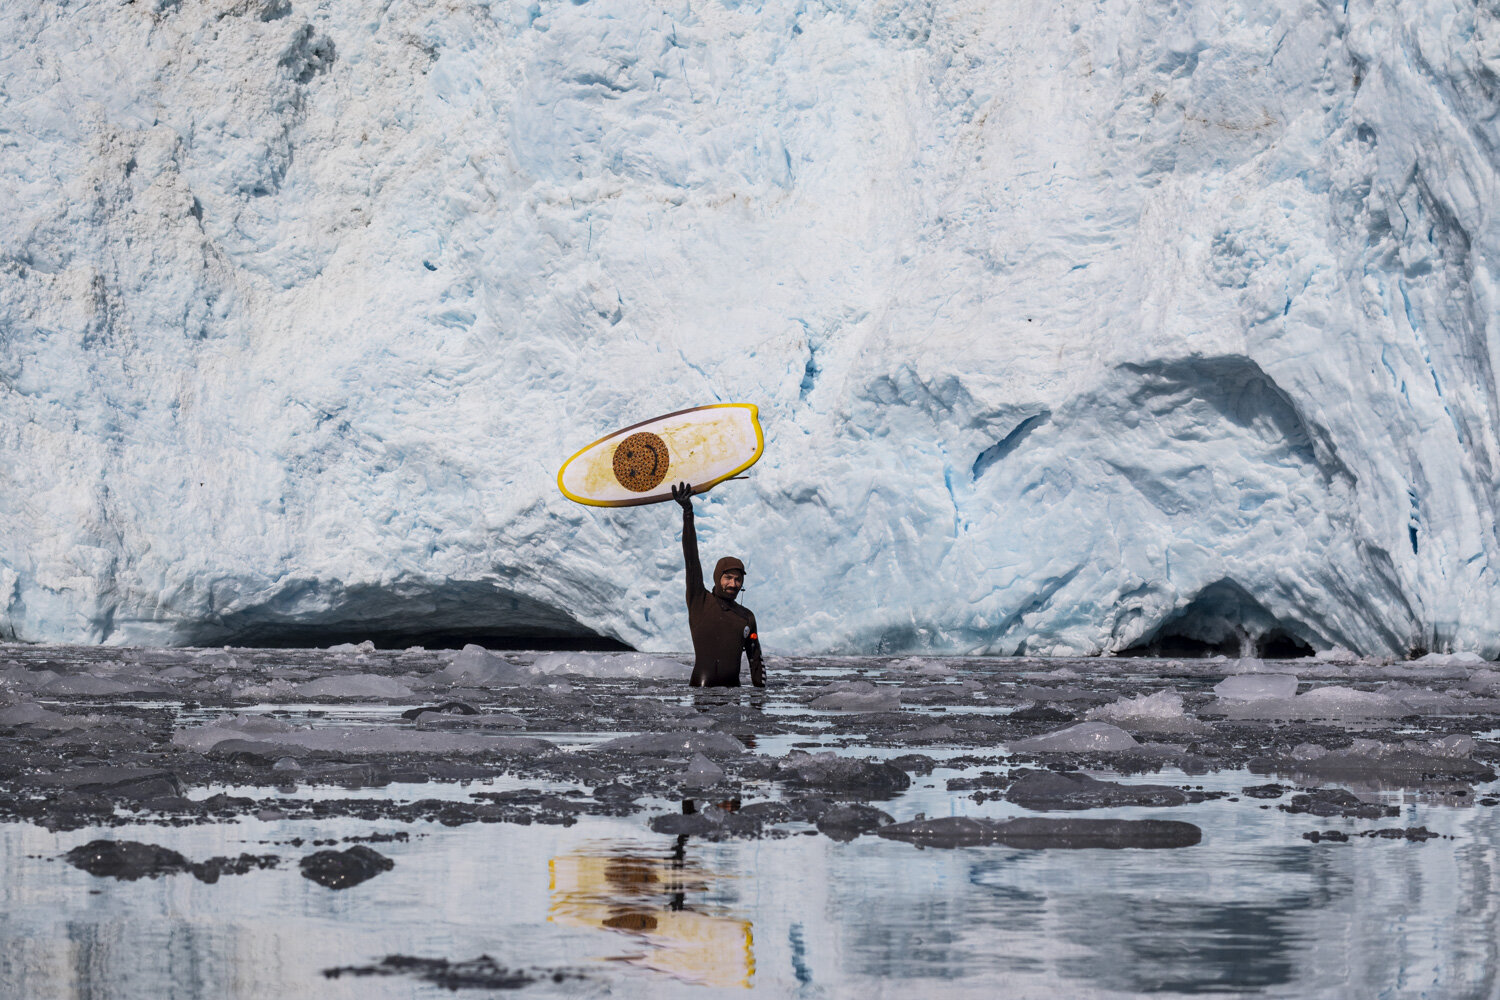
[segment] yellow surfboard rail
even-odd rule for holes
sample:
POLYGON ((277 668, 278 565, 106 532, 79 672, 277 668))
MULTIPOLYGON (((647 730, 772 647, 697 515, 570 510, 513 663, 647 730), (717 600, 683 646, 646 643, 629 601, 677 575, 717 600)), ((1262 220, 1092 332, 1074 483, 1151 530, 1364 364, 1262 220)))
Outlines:
POLYGON ((583 456, 614 440, 624 441, 631 433, 659 425, 685 415, 719 409, 746 410, 755 436, 755 449, 748 459, 702 482, 692 482, 694 495, 705 493, 713 487, 742 473, 758 461, 764 450, 764 434, 758 419, 758 405, 744 403, 721 403, 689 408, 651 418, 612 432, 579 449, 564 462, 557 474, 557 484, 561 493, 569 499, 584 505, 598 507, 625 507, 658 503, 671 498, 670 487, 683 479, 672 475, 670 465, 664 478, 658 485, 666 487, 665 492, 649 492, 642 495, 608 499, 580 495, 566 485, 565 478, 571 464, 583 456))

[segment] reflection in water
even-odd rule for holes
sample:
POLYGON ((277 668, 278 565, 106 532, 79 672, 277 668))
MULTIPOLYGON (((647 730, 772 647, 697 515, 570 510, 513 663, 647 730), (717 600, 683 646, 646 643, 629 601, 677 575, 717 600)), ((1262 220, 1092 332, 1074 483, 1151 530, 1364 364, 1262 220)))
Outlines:
MULTIPOLYGON (((687 982, 717 987, 750 987, 755 970, 751 921, 739 919, 709 899, 718 884, 728 877, 714 872, 687 856, 687 837, 682 836, 665 856, 652 855, 639 845, 591 845, 573 853, 551 859, 549 921, 571 926, 604 928, 632 936, 644 949, 614 958, 618 961, 666 974, 687 982)), ((692 802, 684 802, 684 811, 692 811, 692 802)))

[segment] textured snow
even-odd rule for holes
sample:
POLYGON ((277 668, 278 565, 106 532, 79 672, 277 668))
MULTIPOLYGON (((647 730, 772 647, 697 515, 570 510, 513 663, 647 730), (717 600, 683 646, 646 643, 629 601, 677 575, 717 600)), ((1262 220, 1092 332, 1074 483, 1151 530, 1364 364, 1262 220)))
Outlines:
POLYGON ((1214 5, 1115 0, 732 2, 435 4, 237 0, 72 4, 11 0, 0 17, 0 450, 0 634, 28 640, 163 644, 480 631, 530 635, 605 634, 650 651, 687 648, 674 506, 608 512, 569 504, 551 481, 560 459, 599 434, 658 412, 726 399, 760 404, 768 445, 749 481, 722 485, 700 504, 704 555, 741 554, 767 648, 789 650, 1105 653, 1175 635, 1236 647, 1279 632, 1320 650, 1500 652, 1496 332, 1499 10, 1470 0, 1282 0, 1214 5))

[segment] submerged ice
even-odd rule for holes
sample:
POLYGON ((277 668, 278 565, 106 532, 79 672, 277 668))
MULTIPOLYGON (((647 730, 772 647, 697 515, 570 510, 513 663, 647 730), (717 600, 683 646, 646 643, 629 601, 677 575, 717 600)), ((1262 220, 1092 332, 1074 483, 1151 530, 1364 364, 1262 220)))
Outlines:
POLYGON ((761 465, 701 505, 705 552, 741 554, 769 649, 1090 653, 1196 644, 1401 654, 1417 648, 1499 654, 1495 342, 1498 18, 1493 5, 1454 0, 1272 1, 1211 16, 1202 5, 1150 2, 638 4, 629 2, 445 5, 230 0, 66 5, 20 0, 0 9, 0 128, 21 140, 0 149, 0 636, 120 644, 410 642, 429 635, 608 636, 650 651, 685 647, 674 507, 605 512, 570 505, 551 482, 560 460, 600 433, 659 412, 723 399, 759 403, 768 437, 761 465))

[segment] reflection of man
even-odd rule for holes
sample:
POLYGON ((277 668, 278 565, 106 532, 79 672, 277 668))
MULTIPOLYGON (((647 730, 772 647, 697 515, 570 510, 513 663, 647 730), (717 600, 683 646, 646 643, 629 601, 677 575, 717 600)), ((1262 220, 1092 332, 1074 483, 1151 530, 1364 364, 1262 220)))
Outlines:
POLYGON ((752 682, 756 687, 764 687, 765 678, 755 618, 752 612, 736 603, 745 575, 743 562, 733 557, 722 557, 715 566, 713 591, 704 588, 695 530, 691 485, 682 483, 672 489, 673 498, 683 507, 682 543, 686 567, 686 598, 695 662, 690 684, 697 687, 739 686, 741 654, 748 656, 752 682))

